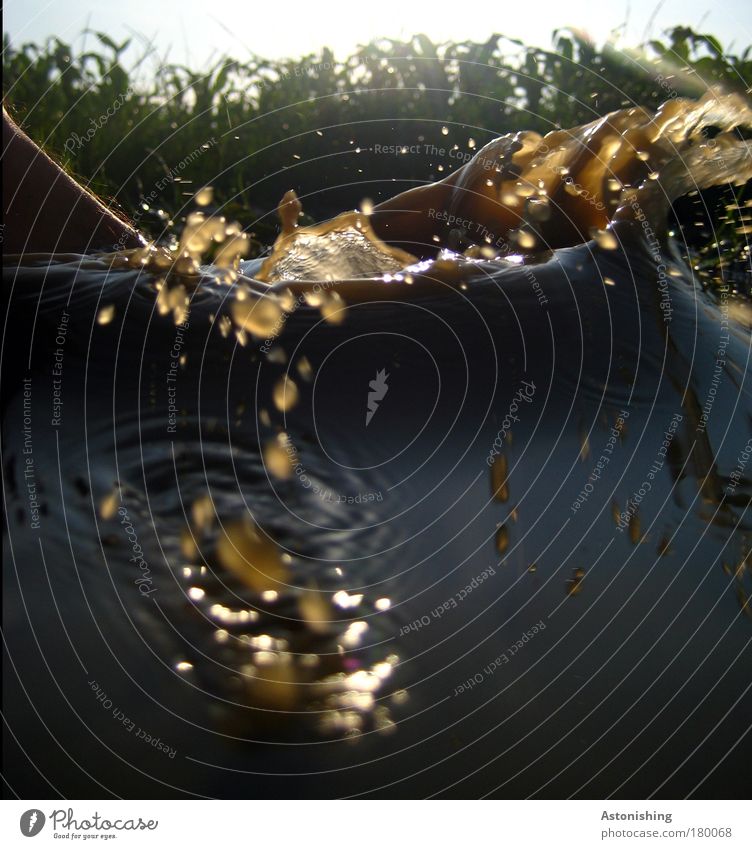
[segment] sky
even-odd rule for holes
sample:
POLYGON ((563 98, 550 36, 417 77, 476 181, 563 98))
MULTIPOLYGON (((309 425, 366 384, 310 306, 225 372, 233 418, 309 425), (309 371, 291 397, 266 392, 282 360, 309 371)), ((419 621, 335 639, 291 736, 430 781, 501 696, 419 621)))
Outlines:
POLYGON ((15 43, 43 40, 51 35, 81 45, 81 32, 87 28, 103 31, 119 42, 137 32, 148 41, 153 39, 160 57, 201 69, 213 58, 228 53, 242 60, 252 53, 268 58, 297 57, 329 45, 340 58, 349 54, 355 46, 379 35, 401 37, 423 31, 435 41, 472 39, 484 42, 495 31, 534 45, 549 47, 553 29, 575 25, 601 43, 617 28, 621 31, 620 43, 631 46, 676 24, 692 25, 717 36, 727 49, 733 44, 739 52, 752 42, 752 2, 748 0, 579 0, 541 0, 517 4, 492 0, 474 3, 457 0, 376 0, 369 2, 283 0, 275 3, 246 0, 127 0, 99 0, 9 0, 4 5, 4 29, 15 43))

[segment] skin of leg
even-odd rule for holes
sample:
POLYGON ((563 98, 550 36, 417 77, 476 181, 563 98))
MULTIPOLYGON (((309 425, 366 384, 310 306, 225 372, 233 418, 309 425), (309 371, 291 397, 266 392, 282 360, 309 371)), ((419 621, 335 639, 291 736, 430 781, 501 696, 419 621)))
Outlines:
POLYGON ((99 200, 70 177, 19 128, 3 107, 3 251, 7 254, 86 252, 110 248, 116 244, 123 248, 138 247, 143 243, 136 230, 112 212, 99 200))

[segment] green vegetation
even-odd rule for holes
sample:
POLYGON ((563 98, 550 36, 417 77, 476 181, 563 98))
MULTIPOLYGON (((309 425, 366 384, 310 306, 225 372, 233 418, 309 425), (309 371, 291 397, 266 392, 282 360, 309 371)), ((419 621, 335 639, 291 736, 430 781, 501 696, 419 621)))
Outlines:
POLYGON ((500 133, 521 129, 547 130, 583 123, 614 109, 636 104, 653 107, 675 95, 696 96, 715 83, 745 91, 752 80, 750 48, 740 56, 727 56, 715 38, 677 26, 663 42, 653 41, 636 50, 622 51, 609 44, 598 48, 573 31, 554 32, 552 50, 538 49, 495 35, 484 44, 469 42, 437 45, 421 34, 408 41, 376 40, 341 62, 327 49, 295 61, 225 58, 203 72, 172 64, 156 64, 152 52, 125 61, 136 52, 129 42, 117 44, 101 32, 86 35, 95 48, 75 50, 58 39, 15 47, 5 38, 3 61, 4 93, 11 112, 32 138, 101 195, 114 198, 144 229, 159 232, 165 219, 181 216, 195 189, 210 183, 223 207, 267 242, 275 226, 271 212, 284 191, 295 187, 309 213, 318 218, 357 204, 366 196, 377 200, 418 181, 434 180, 459 166, 473 144, 479 147, 500 133), (426 144, 452 151, 442 156, 424 154, 426 144), (407 154, 376 152, 394 145, 408 148, 407 154))

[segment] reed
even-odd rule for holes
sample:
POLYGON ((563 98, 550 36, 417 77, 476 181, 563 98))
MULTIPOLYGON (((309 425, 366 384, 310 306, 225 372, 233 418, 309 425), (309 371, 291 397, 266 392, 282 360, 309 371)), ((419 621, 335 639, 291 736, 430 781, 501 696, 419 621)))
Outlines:
MULTIPOLYGON (((298 59, 274 61, 255 56, 242 61, 227 55, 201 71, 159 60, 151 45, 117 44, 104 33, 88 33, 78 48, 54 38, 43 44, 4 45, 3 70, 5 103, 30 136, 99 194, 111 198, 146 231, 156 236, 184 215, 197 188, 209 184, 228 215, 241 221, 265 244, 271 239, 276 223, 272 210, 286 189, 295 188, 307 211, 317 219, 358 205, 364 197, 379 199, 417 182, 438 179, 460 166, 476 149, 499 134, 520 129, 547 130, 578 125, 630 104, 653 107, 674 96, 695 96, 714 84, 745 91, 752 81, 750 47, 740 55, 728 55, 714 37, 676 26, 661 42, 656 40, 627 51, 609 43, 597 47, 576 31, 554 31, 549 51, 494 34, 484 43, 467 42, 436 44, 423 34, 406 41, 380 39, 363 46, 347 59, 338 59, 326 48, 298 59)), ((739 226, 737 220, 728 230, 732 238, 739 226)))

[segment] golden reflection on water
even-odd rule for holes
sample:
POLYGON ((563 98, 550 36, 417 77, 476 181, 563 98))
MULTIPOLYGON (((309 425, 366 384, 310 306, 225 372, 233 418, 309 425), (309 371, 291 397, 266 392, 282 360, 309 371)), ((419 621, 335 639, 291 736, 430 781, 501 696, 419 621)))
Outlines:
POLYGON ((366 731, 389 733, 396 728, 389 704, 383 699, 390 694, 390 680, 400 658, 392 651, 384 651, 380 659, 373 659, 374 651, 368 646, 369 624, 361 616, 368 611, 386 612, 392 601, 382 595, 369 602, 364 593, 350 593, 345 587, 334 591, 298 585, 295 563, 265 532, 247 520, 235 520, 222 524, 214 514, 208 496, 201 496, 191 505, 189 534, 197 541, 196 549, 210 553, 205 563, 184 564, 178 573, 188 600, 203 617, 206 629, 215 648, 210 657, 182 658, 174 666, 181 675, 200 676, 208 664, 220 664, 231 699, 240 707, 255 709, 245 719, 235 718, 249 735, 282 732, 286 724, 298 722, 300 713, 307 715, 320 734, 354 739, 366 731))

